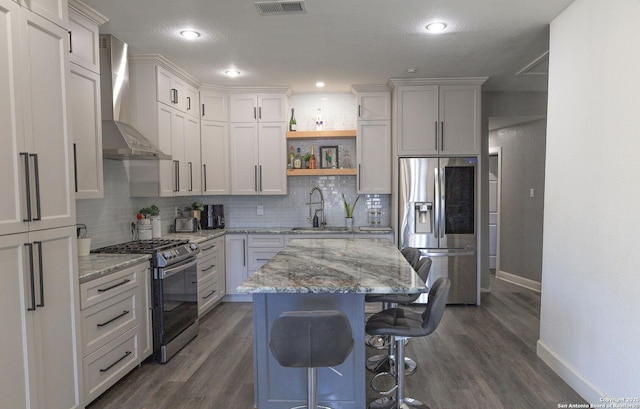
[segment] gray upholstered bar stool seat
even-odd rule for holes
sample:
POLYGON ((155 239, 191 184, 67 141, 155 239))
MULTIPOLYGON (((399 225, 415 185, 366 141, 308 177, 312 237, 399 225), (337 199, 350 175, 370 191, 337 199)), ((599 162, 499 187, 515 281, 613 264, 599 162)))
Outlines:
POLYGON ((450 287, 450 279, 441 276, 433 284, 429 292, 429 298, 422 314, 408 309, 398 308, 388 309, 375 314, 367 321, 366 332, 373 335, 385 335, 394 336, 396 341, 396 386, 386 393, 390 394, 395 391, 395 396, 388 396, 375 400, 369 404, 368 409, 429 409, 424 403, 404 396, 404 367, 401 363, 404 359, 404 339, 427 336, 434 332, 442 318, 447 301, 450 287))
MULTIPOLYGON (((395 352, 395 343, 392 336, 385 336, 384 338, 388 339, 387 354, 380 354, 369 357, 366 364, 367 369, 374 373, 383 373, 381 372, 391 373, 395 370, 394 366, 395 352)), ((384 310, 400 305, 409 305, 418 299, 421 294, 416 292, 415 294, 393 294, 371 295, 366 298, 369 302, 382 302, 384 310)), ((416 271, 419 277, 426 283, 432 265, 432 261, 429 257, 424 257, 417 262, 416 271)), ((417 365, 413 359, 405 356, 405 375, 410 375, 416 371, 417 365)))
MULTIPOLYGON (((296 408, 318 409, 317 382, 317 368, 336 366, 342 364, 351 352, 354 343, 350 323, 345 314, 336 310, 319 310, 317 311, 292 311, 284 312, 275 320, 271 329, 270 341, 269 345, 272 353, 281 366, 295 368, 307 368, 307 406, 297 406, 296 408)), ((325 405, 319 408, 327 408, 325 405)))
MULTIPOLYGON (((404 247, 401 251, 406 260, 407 260, 414 270, 418 271, 418 263, 421 257, 421 252, 419 249, 411 247, 404 247)), ((390 343, 388 337, 372 336, 367 336, 366 341, 367 346, 378 349, 388 349, 390 343)), ((389 295, 384 294, 382 295, 366 295, 365 302, 383 302, 382 310, 394 307, 399 302, 392 300, 388 301, 386 297, 389 295)))

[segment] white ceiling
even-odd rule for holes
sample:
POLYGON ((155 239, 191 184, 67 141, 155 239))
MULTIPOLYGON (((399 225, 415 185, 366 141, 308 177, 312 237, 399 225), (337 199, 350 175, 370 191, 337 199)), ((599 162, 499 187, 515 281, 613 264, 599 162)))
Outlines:
POLYGON ((113 34, 129 44, 131 54, 160 54, 190 73, 202 83, 224 86, 289 86, 294 93, 325 92, 348 92, 351 84, 386 84, 390 78, 489 77, 484 90, 497 91, 545 91, 547 83, 547 75, 517 74, 548 51, 548 23, 574 0, 305 0, 306 14, 260 16, 252 0, 82 0, 111 20, 100 31, 113 34), (437 35, 426 33, 425 24, 437 20, 448 23, 447 31, 437 35), (189 41, 179 38, 177 32, 190 27, 202 33, 200 39, 189 41), (229 68, 240 70, 241 76, 231 80, 222 74, 229 68), (327 86, 320 91, 314 84, 321 79, 327 86), (405 73, 408 68, 416 68, 416 74, 405 73))

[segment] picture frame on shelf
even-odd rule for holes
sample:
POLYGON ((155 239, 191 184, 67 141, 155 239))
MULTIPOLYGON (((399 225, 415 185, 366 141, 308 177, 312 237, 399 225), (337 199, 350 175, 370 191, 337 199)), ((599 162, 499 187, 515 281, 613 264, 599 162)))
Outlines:
POLYGON ((339 157, 338 152, 338 146, 320 146, 320 168, 325 169, 333 169, 338 168, 339 157))

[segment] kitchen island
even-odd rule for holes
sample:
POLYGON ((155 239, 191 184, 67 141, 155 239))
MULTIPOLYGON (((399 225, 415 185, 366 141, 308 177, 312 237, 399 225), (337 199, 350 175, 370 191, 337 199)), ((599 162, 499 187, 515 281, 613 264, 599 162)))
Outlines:
POLYGON ((306 370, 299 368, 285 368, 280 366, 268 349, 270 329, 274 320, 284 311, 332 309, 340 310, 348 316, 352 327, 354 346, 352 353, 342 365, 334 368, 320 368, 318 372, 318 388, 319 404, 328 405, 335 409, 360 409, 366 406, 366 390, 364 329, 365 325, 365 294, 408 293, 419 293, 427 290, 424 284, 397 248, 389 240, 373 239, 294 239, 238 288, 239 292, 253 294, 254 355, 254 403, 258 409, 282 409, 304 404, 306 397, 306 370))

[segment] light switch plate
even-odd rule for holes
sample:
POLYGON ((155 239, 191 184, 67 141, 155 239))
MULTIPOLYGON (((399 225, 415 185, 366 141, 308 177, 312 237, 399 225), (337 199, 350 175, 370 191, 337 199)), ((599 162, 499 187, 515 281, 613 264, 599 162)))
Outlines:
POLYGON ((257 208, 257 215, 261 216, 264 215, 264 207, 262 205, 258 205, 257 208))

